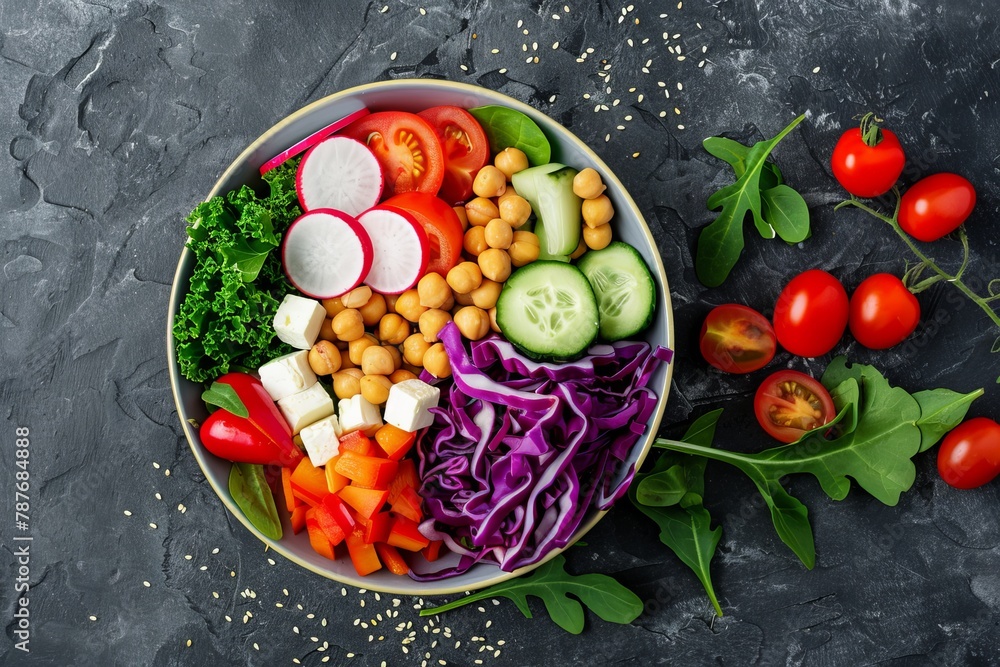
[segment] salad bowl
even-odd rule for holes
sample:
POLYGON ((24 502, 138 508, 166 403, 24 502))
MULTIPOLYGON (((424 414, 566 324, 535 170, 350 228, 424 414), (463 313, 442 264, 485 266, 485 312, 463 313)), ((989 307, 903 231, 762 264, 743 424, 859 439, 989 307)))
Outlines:
MULTIPOLYGON (((615 240, 625 241, 638 251, 654 279, 657 295, 652 323, 639 337, 651 345, 672 348, 674 341, 670 295, 663 263, 643 216, 619 179, 585 142, 538 110, 504 95, 481 87, 439 80, 421 79, 378 82, 344 90, 317 101, 287 116, 255 140, 229 165, 207 195, 208 199, 246 185, 256 188, 262 186, 259 170, 262 164, 335 121, 363 109, 416 112, 437 105, 452 105, 467 108, 499 104, 527 114, 542 130, 552 146, 552 160, 580 168, 591 167, 601 175, 616 213, 613 221, 615 240)), ((236 504, 227 486, 231 463, 211 454, 202 443, 195 425, 202 422, 209 414, 201 397, 204 387, 181 376, 176 357, 173 322, 184 299, 194 267, 193 253, 185 247, 181 252, 170 297, 167 334, 168 366, 173 394, 180 421, 192 451, 207 480, 229 511, 275 552, 317 574, 356 587, 402 595, 442 595, 482 588, 523 574, 560 553, 563 549, 553 549, 536 564, 508 572, 492 564, 480 563, 460 575, 436 581, 420 581, 381 570, 363 577, 358 575, 347 557, 329 561, 312 550, 304 532, 293 536, 287 517, 283 517, 284 537, 279 540, 270 539, 253 526, 236 504)), ((617 474, 624 476, 640 467, 658 431, 670 387, 672 364, 663 363, 655 370, 647 386, 659 397, 642 433, 617 474)), ((579 540, 607 513, 590 507, 569 543, 579 540)))

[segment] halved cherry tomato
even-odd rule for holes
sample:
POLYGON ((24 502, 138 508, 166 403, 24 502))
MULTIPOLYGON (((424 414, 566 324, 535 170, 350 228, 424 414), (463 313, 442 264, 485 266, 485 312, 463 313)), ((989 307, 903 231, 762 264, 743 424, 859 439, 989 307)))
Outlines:
POLYGON ((420 192, 411 192, 397 195, 383 202, 384 206, 396 207, 410 213, 424 229, 430 246, 429 260, 426 268, 427 272, 436 272, 443 276, 460 261, 464 238, 461 222, 453 209, 443 200, 438 197, 420 192))
POLYGON ((955 230, 969 217, 976 203, 975 189, 969 181, 960 175, 949 173, 940 173, 923 178, 912 186, 902 195, 898 219, 901 228, 908 234, 921 241, 928 242, 936 240, 955 230))
POLYGON ((898 139, 893 132, 878 127, 873 115, 869 114, 862 119, 861 126, 849 129, 841 136, 832 153, 831 164, 834 175, 843 188, 855 196, 868 198, 879 196, 889 191, 899 178, 905 165, 905 155, 898 139))
POLYGON ((870 349, 886 349, 894 346, 906 339, 915 330, 920 318, 920 305, 916 298, 906 287, 898 277, 887 273, 877 273, 864 280, 856 289, 850 299, 849 328, 859 343, 870 349))
POLYGON ((965 421, 946 435, 939 449, 937 462, 940 475, 944 481, 955 488, 966 489, 976 488, 989 482, 1000 474, 1000 424, 990 418, 978 417, 965 421))
POLYGON ((394 194, 415 191, 434 194, 440 189, 444 175, 444 158, 440 141, 433 127, 426 121, 415 114, 397 111, 383 111, 370 114, 354 122, 341 133, 365 143, 380 162, 385 180, 384 196, 388 197, 394 194))
POLYGON ((849 317, 849 303, 846 291, 840 282, 827 272, 817 269, 813 269, 801 273, 790 281, 780 294, 775 306, 773 321, 775 334, 780 345, 796 356, 816 357, 828 353, 841 338, 847 326, 849 317))
POLYGON ((774 331, 769 321, 756 311, 746 306, 735 304, 724 304, 715 307, 706 318, 700 333, 700 349, 703 356, 709 364, 723 371, 731 373, 748 373, 762 368, 773 359, 776 349, 776 341, 774 331))
POLYGON ((766 379, 757 390, 754 401, 755 414, 759 423, 769 435, 785 443, 795 442, 806 432, 828 423, 836 416, 835 407, 830 394, 822 384, 808 375, 792 370, 783 370, 773 374, 766 379))
POLYGON ((471 198, 473 193, 472 186, 477 172, 488 162, 490 150, 488 140, 482 128, 474 117, 464 109, 454 106, 436 106, 417 114, 433 126, 441 142, 444 154, 445 168, 444 178, 438 196, 453 205, 461 204, 471 198))

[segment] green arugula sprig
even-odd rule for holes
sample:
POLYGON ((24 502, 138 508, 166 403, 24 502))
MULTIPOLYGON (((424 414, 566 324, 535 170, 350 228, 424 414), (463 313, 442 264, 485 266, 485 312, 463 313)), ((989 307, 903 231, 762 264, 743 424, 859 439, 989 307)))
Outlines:
POLYGON ((781 172, 774 163, 766 160, 777 144, 806 117, 801 114, 771 140, 758 142, 750 148, 725 137, 709 137, 702 143, 707 152, 731 165, 737 178, 736 182, 717 191, 708 200, 707 205, 710 210, 722 209, 718 217, 701 231, 698 241, 695 266, 698 279, 708 287, 716 287, 723 283, 737 262, 744 247, 743 225, 746 214, 751 213, 758 231, 763 238, 769 239, 778 236, 788 243, 797 243, 807 238, 810 233, 808 206, 799 193, 783 183, 781 172))
POLYGON ((565 571, 565 557, 560 554, 527 575, 498 584, 440 606, 422 609, 420 616, 436 615, 480 600, 504 596, 512 601, 527 619, 533 617, 527 601, 528 597, 537 597, 543 600, 546 610, 553 621, 566 631, 575 634, 581 633, 584 627, 584 604, 605 621, 621 624, 629 624, 642 613, 643 603, 641 599, 610 576, 595 573, 582 575, 572 575, 565 571))

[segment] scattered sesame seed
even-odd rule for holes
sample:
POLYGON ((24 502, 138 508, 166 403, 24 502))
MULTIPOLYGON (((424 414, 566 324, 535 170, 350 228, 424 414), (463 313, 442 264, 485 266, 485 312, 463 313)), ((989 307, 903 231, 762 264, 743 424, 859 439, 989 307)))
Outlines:
POLYGON ((157 526, 155 523, 151 522, 150 521, 149 526, 150 528, 155 530, 156 528, 157 530, 157 526))
POLYGON ((215 599, 219 599, 219 597, 220 597, 218 592, 213 591, 213 593, 212 594, 215 599))
POLYGON ((426 15, 426 10, 422 7, 418 9, 421 15, 426 15))
POLYGON ((390 55, 390 60, 393 61, 397 58, 397 52, 392 52, 390 55))
POLYGON ((641 103, 643 100, 644 99, 644 95, 643 94, 639 94, 637 99, 637 103, 641 103))
POLYGON ((257 642, 254 642, 253 645, 254 649, 258 651, 260 650, 257 642))
POLYGON ((170 469, 165 469, 164 474, 165 476, 169 477, 170 475, 170 469))
POLYGON ((224 617, 227 622, 231 622, 232 620, 230 616, 229 615, 225 615, 224 617))
POLYGON ((158 492, 157 491, 154 495, 157 500, 162 500, 162 497, 160 493, 158 492))
POLYGON ((199 568, 202 571, 206 571, 208 569, 206 565, 205 567, 204 565, 199 568))
MULTIPOLYGON (((342 596, 346 596, 348 594, 346 588, 343 588, 342 586, 341 592, 342 596)), ((287 591, 285 593, 287 596, 287 591)))
POLYGON ((275 603, 276 608, 283 608, 283 604, 279 602, 277 603, 275 603))
POLYGON ((493 54, 497 54, 500 52, 499 49, 493 48, 495 49, 491 49, 491 53, 493 54))
POLYGON ((468 67, 466 65, 462 64, 461 63, 460 68, 461 70, 466 72, 468 71, 468 67))
POLYGON ((151 586, 150 582, 146 581, 141 582, 143 583, 144 587, 150 588, 149 587, 151 586))
POLYGON ((328 623, 326 618, 323 618, 321 621, 321 626, 326 627, 328 623))
POLYGON ((818 66, 814 68, 813 68, 812 72, 815 74, 819 73, 821 68, 818 66))
POLYGON ((347 653, 346 656, 347 658, 351 658, 355 657, 355 654, 353 653, 347 653))
POLYGON ((152 464, 155 469, 160 469, 160 464, 156 462, 153 462, 152 464))
POLYGON ((296 634, 300 634, 299 628, 297 626, 293 626, 292 631, 296 634))
POLYGON ((682 124, 679 124, 677 127, 678 130, 684 130, 685 128, 686 127, 682 124))
POLYGON ((269 565, 274 566, 276 565, 276 563, 273 558, 268 558, 267 560, 269 564, 269 565))
POLYGON ((132 516, 132 512, 129 510, 124 510, 124 514, 127 518, 128 517, 132 516))
POLYGON ((92 615, 90 617, 89 615, 89 620, 92 621, 96 622, 98 619, 96 616, 92 615))
POLYGON ((559 46, 559 42, 557 41, 553 43, 551 48, 554 50, 557 50, 559 46))
POLYGON ((506 74, 508 70, 507 68, 500 68, 502 69, 498 70, 498 73, 502 74, 506 74))

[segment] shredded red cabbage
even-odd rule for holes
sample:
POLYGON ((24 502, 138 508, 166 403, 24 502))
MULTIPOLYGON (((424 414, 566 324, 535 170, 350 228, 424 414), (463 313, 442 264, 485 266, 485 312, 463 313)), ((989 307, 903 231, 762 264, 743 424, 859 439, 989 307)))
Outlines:
POLYGON ((588 355, 572 363, 550 364, 534 361, 518 353, 510 343, 494 334, 465 348, 458 329, 450 322, 439 334, 451 362, 453 381, 440 408, 434 408, 435 422, 421 438, 418 448, 421 491, 428 517, 419 528, 429 539, 440 539, 459 556, 457 564, 432 572, 410 572, 417 580, 436 580, 461 574, 479 562, 492 562, 507 572, 537 562, 553 549, 566 546, 591 507, 605 511, 625 492, 635 472, 639 442, 658 398, 647 385, 658 364, 671 362, 672 350, 635 341, 593 346, 588 355))

